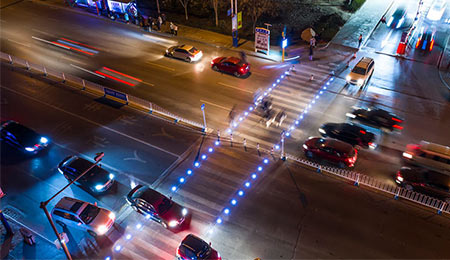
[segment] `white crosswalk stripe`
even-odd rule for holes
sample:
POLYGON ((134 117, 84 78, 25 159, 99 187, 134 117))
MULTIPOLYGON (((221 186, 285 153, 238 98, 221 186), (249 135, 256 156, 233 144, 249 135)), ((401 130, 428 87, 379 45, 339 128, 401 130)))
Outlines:
POLYGON ((337 69, 337 64, 332 63, 315 65, 305 64, 296 65, 295 70, 279 83, 279 85, 271 91, 272 107, 275 115, 281 111, 285 111, 286 117, 281 126, 274 124, 267 126, 261 116, 254 112, 247 117, 238 127, 235 131, 234 136, 242 139, 245 138, 248 142, 257 143, 266 147, 271 147, 280 141, 281 132, 294 124, 298 117, 309 104, 323 84, 329 77, 332 71, 337 69), (313 75, 313 79, 311 81, 311 75, 313 75))

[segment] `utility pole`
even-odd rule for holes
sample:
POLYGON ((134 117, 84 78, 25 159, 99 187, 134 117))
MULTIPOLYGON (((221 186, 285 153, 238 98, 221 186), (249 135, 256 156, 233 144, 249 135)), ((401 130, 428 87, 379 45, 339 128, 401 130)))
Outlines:
POLYGON ((232 31, 233 47, 238 47, 238 33, 237 14, 237 0, 230 0, 231 2, 231 8, 232 26, 232 31))
POLYGON ((203 131, 204 132, 206 133, 207 127, 206 123, 205 110, 205 104, 203 104, 202 103, 201 108, 203 115, 204 126, 203 131))

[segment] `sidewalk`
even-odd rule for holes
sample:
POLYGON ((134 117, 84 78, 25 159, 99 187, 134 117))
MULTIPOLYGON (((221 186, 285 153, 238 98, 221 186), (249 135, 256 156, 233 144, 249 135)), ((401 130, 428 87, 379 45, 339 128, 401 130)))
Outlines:
POLYGON ((32 246, 25 243, 21 234, 19 230, 22 226, 17 222, 12 219, 7 215, 8 222, 12 229, 14 233, 11 237, 5 237, 6 231, 2 225, 0 225, 1 239, 1 259, 64 259, 65 257, 63 250, 58 250, 54 244, 38 235, 33 233, 35 240, 36 244, 32 246))

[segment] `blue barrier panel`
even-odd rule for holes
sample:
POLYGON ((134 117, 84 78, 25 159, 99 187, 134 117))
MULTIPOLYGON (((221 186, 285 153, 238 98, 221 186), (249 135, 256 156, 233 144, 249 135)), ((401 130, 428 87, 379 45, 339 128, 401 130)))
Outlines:
POLYGON ((115 90, 104 87, 104 90, 105 96, 108 95, 125 101, 128 102, 128 98, 127 94, 125 94, 121 92, 115 91, 115 90))

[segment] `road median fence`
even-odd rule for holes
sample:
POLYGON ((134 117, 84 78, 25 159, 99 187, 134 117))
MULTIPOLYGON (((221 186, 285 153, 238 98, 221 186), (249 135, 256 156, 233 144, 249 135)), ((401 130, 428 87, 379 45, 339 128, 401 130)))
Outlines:
POLYGON ((31 63, 26 60, 1 52, 1 59, 16 67, 35 73, 42 73, 41 76, 56 78, 66 85, 89 93, 95 96, 107 98, 123 104, 138 110, 143 111, 168 120, 172 120, 173 122, 199 130, 203 130, 204 126, 200 123, 192 121, 177 115, 147 100, 132 96, 83 79, 73 75, 67 74, 40 64, 31 63))
POLYGON ((450 214, 450 205, 446 202, 414 191, 395 186, 390 184, 384 183, 377 179, 354 171, 322 165, 299 157, 287 154, 287 158, 307 166, 321 173, 325 173, 343 178, 352 182, 356 186, 363 185, 373 189, 387 193, 393 196, 394 199, 402 198, 429 208, 436 210, 438 214, 445 213, 450 214))

